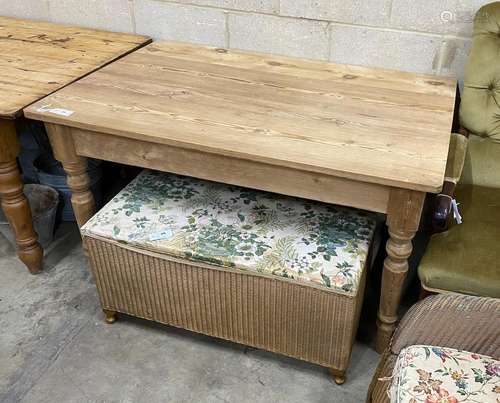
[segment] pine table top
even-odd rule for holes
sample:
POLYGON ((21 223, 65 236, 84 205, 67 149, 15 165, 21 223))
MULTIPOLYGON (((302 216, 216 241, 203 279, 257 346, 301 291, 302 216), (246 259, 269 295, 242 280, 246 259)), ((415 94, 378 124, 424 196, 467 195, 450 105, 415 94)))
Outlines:
POLYGON ((456 81, 449 78, 345 65, 176 43, 153 43, 116 61, 27 108, 25 113, 28 117, 71 127, 178 147, 196 150, 382 185, 427 192, 438 192, 442 188, 455 104, 456 81))
POLYGON ((6 17, 0 17, 0 118, 12 119, 18 117, 26 106, 78 79, 149 42, 149 38, 142 36, 102 31, 6 17))

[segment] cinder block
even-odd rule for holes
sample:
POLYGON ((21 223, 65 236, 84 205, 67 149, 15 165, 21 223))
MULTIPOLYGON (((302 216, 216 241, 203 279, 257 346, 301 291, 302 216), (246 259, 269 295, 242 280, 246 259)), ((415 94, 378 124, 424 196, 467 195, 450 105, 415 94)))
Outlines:
POLYGON ((222 8, 235 10, 260 12, 267 13, 277 13, 279 9, 279 0, 173 0, 178 3, 199 5, 202 6, 209 6, 222 8))
POLYGON ((347 23, 373 25, 386 25, 389 23, 391 2, 388 0, 355 0, 345 1, 323 0, 281 0, 280 11, 280 15, 316 19, 347 23))
POLYGON ((331 20, 334 6, 332 1, 324 0, 281 0, 280 5, 280 15, 323 20, 331 20))
POLYGON ((234 48, 299 57, 328 60, 328 23, 319 21, 290 18, 259 14, 230 13, 228 22, 229 32, 229 47, 234 48))
POLYGON ((466 65, 469 55, 472 41, 470 39, 452 38, 446 38, 443 44, 441 52, 441 74, 455 77, 463 80, 466 65))
POLYGON ((441 46, 441 38, 435 35, 423 34, 399 31, 331 24, 331 48, 330 59, 335 62, 340 63, 377 67, 423 73, 434 73, 438 71, 439 59, 439 53, 441 46))
POLYGON ((133 32, 133 20, 131 14, 131 8, 128 0, 49 0, 49 12, 50 20, 54 22, 87 27, 112 31, 127 32, 133 32))
POLYGON ((49 20, 48 11, 49 9, 47 0, 39 0, 35 1, 31 0, 0 0, 0 15, 4 16, 30 19, 39 20, 49 20))
POLYGON ((477 10, 483 5, 492 1, 490 0, 469 0, 465 1, 449 0, 442 0, 438 1, 434 0, 394 0, 392 10, 391 25, 396 28, 421 31, 426 32, 452 34, 466 36, 470 36, 472 29, 472 23, 477 10))
POLYGON ((136 33, 148 35, 156 39, 162 39, 205 44, 222 47, 226 46, 226 20, 224 11, 211 8, 206 8, 181 4, 168 3, 150 0, 134 0, 135 7, 136 33))

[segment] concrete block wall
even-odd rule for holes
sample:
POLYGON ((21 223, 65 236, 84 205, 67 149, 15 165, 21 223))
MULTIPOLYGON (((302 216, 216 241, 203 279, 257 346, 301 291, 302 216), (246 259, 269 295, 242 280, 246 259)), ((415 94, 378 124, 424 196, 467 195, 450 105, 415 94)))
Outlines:
POLYGON ((242 49, 361 65, 375 66, 427 73, 462 76, 470 44, 473 17, 477 10, 489 1, 481 0, 0 0, 0 15, 23 17, 111 30, 144 34, 160 39, 183 41, 237 49, 242 49))

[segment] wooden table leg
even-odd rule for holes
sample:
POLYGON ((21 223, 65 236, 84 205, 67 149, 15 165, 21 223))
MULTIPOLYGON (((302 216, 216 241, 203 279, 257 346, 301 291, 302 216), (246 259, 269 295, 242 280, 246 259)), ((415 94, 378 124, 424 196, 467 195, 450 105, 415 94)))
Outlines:
POLYGON ((63 126, 55 125, 46 123, 45 125, 54 154, 55 158, 61 162, 67 175, 67 182, 72 192, 71 200, 74 211, 79 227, 83 226, 95 213, 95 204, 93 195, 90 190, 90 180, 87 173, 87 159, 77 155, 70 128, 63 126))
POLYGON ((382 281, 381 296, 378 314, 377 327, 376 351, 382 353, 388 346, 392 335, 395 329, 398 318, 397 312, 401 297, 402 289, 408 270, 408 259, 412 252, 412 240, 418 229, 425 197, 425 193, 413 191, 394 189, 391 193, 388 207, 387 220, 390 237, 386 244, 387 256, 384 262, 382 281))
POLYGON ((15 122, 12 120, 4 120, 0 119, 0 196, 2 208, 14 233, 18 249, 18 255, 20 259, 28 268, 30 272, 34 274, 42 270, 43 255, 43 251, 38 241, 38 237, 33 228, 31 211, 27 200, 23 192, 23 185, 18 168, 16 159, 20 151, 20 147, 15 127, 15 122))

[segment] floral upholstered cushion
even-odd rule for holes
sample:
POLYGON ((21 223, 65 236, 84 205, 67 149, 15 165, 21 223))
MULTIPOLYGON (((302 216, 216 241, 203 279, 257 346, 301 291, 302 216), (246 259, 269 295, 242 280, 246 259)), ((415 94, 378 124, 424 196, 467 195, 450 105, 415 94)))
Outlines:
POLYGON ((176 257, 284 277, 337 290, 352 295, 356 294, 364 268, 376 224, 374 215, 362 211, 325 204, 171 174, 152 171, 144 171, 81 228, 83 235, 103 237, 176 257))
POLYGON ((411 346, 401 351, 395 367, 391 396, 391 403, 487 403, 500 403, 500 362, 490 357, 473 353, 447 348, 428 346, 411 346))

